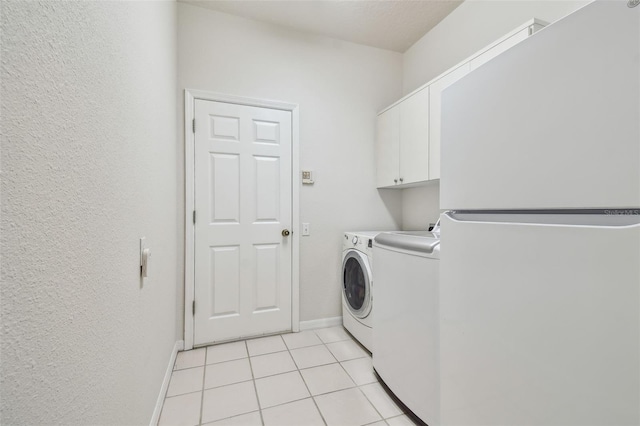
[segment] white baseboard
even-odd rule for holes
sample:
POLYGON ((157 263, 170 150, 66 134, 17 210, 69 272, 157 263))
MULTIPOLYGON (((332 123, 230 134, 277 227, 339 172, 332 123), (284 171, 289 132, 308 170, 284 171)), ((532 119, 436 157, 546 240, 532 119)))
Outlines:
POLYGON ((180 340, 175 342, 171 355, 158 397, 154 411, 150 422, 150 426, 156 426, 158 423, 164 401, 171 377, 176 358, 179 351, 183 350, 184 346, 184 341, 180 340))
POLYGON ((337 317, 324 318, 320 319, 307 321, 300 321, 299 326, 300 331, 314 329, 329 327, 335 326, 342 325, 342 315, 337 317))

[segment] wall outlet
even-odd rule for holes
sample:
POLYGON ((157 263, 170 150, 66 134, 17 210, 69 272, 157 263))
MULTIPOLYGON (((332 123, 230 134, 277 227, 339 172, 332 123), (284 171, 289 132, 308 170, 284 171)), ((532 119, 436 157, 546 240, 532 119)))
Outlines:
POLYGON ((303 223, 302 226, 302 235, 305 236, 309 236, 310 234, 310 224, 308 223, 303 223))

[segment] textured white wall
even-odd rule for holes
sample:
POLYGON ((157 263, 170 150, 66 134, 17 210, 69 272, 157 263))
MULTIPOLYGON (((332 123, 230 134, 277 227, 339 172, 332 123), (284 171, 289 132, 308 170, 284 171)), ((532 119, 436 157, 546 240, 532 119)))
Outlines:
MULTIPOLYGON (((315 185, 301 187, 301 221, 311 223, 311 236, 301 238, 300 273, 301 321, 341 315, 340 273, 342 234, 346 230, 396 229, 401 226, 401 194, 397 191, 377 191, 374 186, 375 163, 374 158, 375 121, 377 111, 401 96, 402 60, 401 54, 294 31, 180 3, 178 7, 179 36, 178 41, 178 102, 182 105, 184 88, 200 89, 248 97, 278 100, 300 104, 300 166, 314 172, 315 185)), ((178 122, 183 124, 183 115, 179 115, 178 122)))
MULTIPOLYGON (((409 93, 467 57, 499 38, 531 18, 538 18, 551 23, 587 4, 591 0, 539 0, 535 1, 523 0, 507 0, 503 1, 483 0, 467 0, 404 53, 403 58, 403 94, 409 93)), ((428 223, 436 221, 439 210, 439 184, 403 190, 402 211, 403 229, 426 229, 428 223)))
POLYGON ((176 79, 176 27, 175 4, 171 2, 46 2, 2 2, 2 159, 2 264, 1 423, 9 425, 66 424, 148 424, 176 339, 176 295, 181 272, 176 268, 177 236, 175 87, 176 79), (139 236, 146 236, 152 252, 151 277, 142 284, 139 278, 139 236))

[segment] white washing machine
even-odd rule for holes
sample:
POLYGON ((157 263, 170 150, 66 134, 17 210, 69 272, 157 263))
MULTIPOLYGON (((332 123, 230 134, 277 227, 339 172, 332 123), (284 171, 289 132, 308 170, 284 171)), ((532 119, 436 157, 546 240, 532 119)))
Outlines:
POLYGON ((364 347, 371 351, 372 345, 372 332, 373 278, 372 260, 373 240, 381 231, 360 231, 358 232, 345 232, 343 241, 342 284, 343 325, 364 347))

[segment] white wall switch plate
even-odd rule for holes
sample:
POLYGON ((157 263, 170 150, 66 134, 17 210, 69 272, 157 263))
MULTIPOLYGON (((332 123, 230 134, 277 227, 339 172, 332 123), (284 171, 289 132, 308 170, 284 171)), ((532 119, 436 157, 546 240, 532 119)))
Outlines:
POLYGON ((141 236, 140 241, 140 274, 143 279, 149 277, 149 263, 151 255, 151 250, 147 247, 146 238, 141 236))
POLYGON ((303 223, 302 226, 302 235, 305 236, 309 236, 310 234, 310 224, 308 223, 303 223))
POLYGON ((141 267, 143 263, 143 252, 145 248, 146 250, 146 237, 141 237, 140 240, 140 261, 139 263, 141 267))

